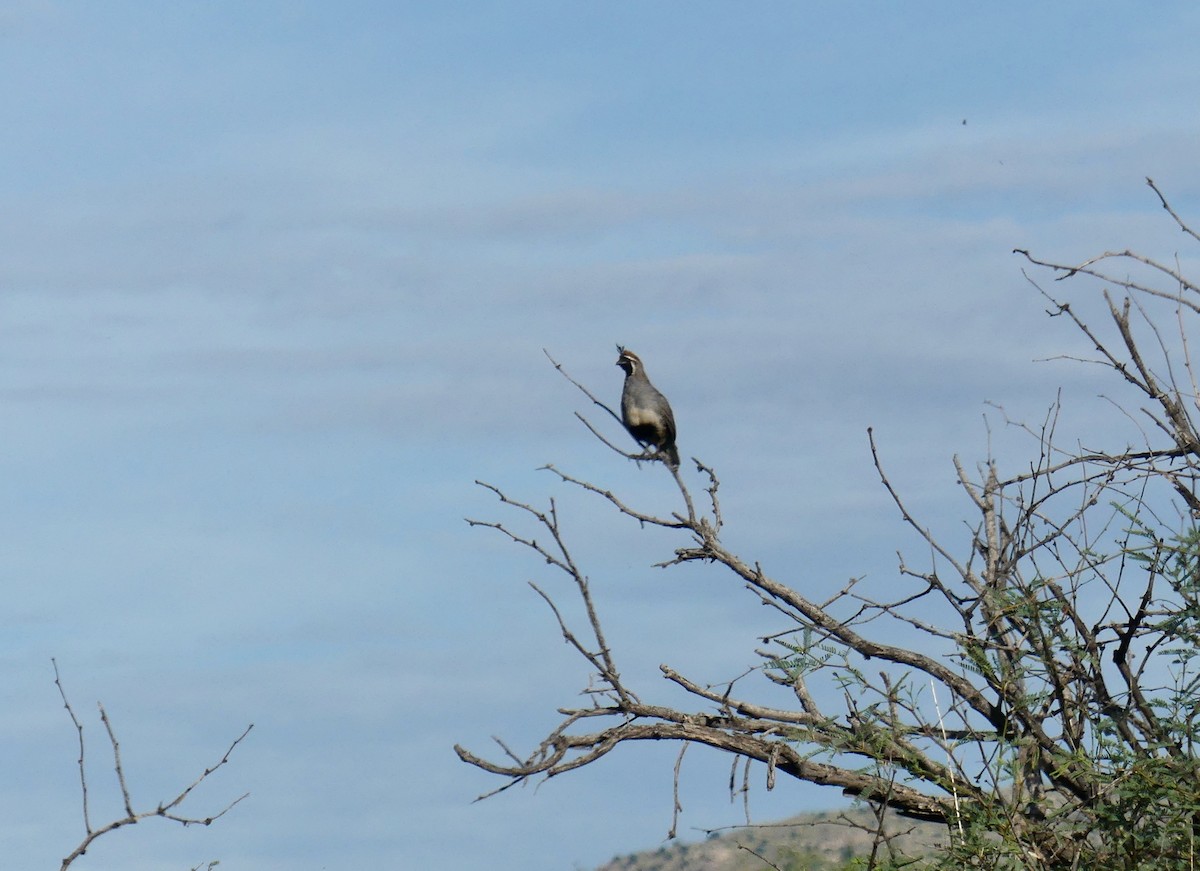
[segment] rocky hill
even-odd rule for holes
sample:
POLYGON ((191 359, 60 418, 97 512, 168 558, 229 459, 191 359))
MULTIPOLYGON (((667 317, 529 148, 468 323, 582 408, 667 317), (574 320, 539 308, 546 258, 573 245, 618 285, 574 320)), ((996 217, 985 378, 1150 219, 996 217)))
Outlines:
MULTIPOLYGON (((845 867, 853 858, 869 856, 876 840, 874 816, 867 808, 854 808, 843 811, 807 814, 775 823, 741 827, 712 835, 700 842, 673 841, 651 850, 617 857, 594 871, 769 871, 772 864, 783 871, 836 871, 845 867)), ((920 823, 889 815, 886 821, 886 829, 892 849, 911 856, 928 852, 945 840, 945 827, 920 823)), ((887 844, 878 844, 878 850, 888 850, 887 844)))

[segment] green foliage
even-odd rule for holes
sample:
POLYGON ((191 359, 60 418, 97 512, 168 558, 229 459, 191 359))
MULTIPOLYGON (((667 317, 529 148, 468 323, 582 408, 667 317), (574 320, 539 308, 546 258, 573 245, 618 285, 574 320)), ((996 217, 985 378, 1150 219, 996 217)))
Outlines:
MULTIPOLYGON (((1107 703, 1086 695, 1072 700, 1087 717, 1086 743, 1064 760, 1087 789, 1085 798, 1043 804, 1035 813, 1015 814, 1012 802, 970 802, 961 806, 960 827, 952 825, 950 846, 927 862, 929 868, 1043 869, 1086 868, 1090 871, 1151 868, 1163 871, 1195 871, 1200 856, 1200 761, 1196 753, 1197 726, 1200 721, 1196 643, 1200 638, 1200 529, 1190 524, 1176 534, 1162 535, 1137 515, 1123 512, 1130 522, 1121 556, 1146 574, 1139 612, 1129 615, 1110 650, 1116 666, 1124 665, 1134 644, 1162 652, 1162 659, 1140 658, 1139 681, 1107 703), (1128 724, 1133 717, 1141 723, 1135 733, 1128 724), (1049 844, 1062 850, 1057 856, 1044 849, 1049 844)), ((1064 609, 1037 597, 1045 588, 1035 584, 1031 596, 1007 601, 1059 642, 1062 650, 1079 661, 1080 654, 1059 616, 1064 609)), ((1012 789, 1022 776, 1018 746, 1001 746, 994 761, 1012 789)), ((995 675, 1004 665, 1003 658, 978 646, 971 661, 979 674, 995 675)), ((1046 661, 1034 660, 1014 677, 1024 683, 1045 676, 1046 661)), ((1042 697, 1029 697, 1030 704, 1037 705, 1042 697)))

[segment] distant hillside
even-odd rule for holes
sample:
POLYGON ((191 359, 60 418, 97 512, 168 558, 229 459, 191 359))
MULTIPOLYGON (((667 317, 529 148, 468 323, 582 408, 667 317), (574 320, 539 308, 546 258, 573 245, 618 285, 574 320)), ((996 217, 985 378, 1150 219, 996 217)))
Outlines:
MULTIPOLYGON (((844 811, 807 814, 779 822, 738 828, 698 842, 672 841, 656 849, 616 857, 594 871, 765 871, 770 868, 758 856, 763 857, 784 871, 835 871, 857 856, 867 857, 872 849, 874 818, 868 809, 853 808, 844 811)), ((927 853, 945 840, 945 826, 916 822, 889 815, 887 832, 896 836, 891 842, 895 849, 908 855, 927 853)))

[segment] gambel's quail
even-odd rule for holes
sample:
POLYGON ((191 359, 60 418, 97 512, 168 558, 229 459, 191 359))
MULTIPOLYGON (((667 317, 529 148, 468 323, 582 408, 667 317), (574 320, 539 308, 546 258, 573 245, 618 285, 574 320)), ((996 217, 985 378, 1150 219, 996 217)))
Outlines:
POLYGON ((646 375, 640 358, 634 353, 618 345, 620 355, 616 364, 626 372, 621 402, 623 422, 630 433, 639 443, 657 448, 665 462, 673 469, 678 468, 680 460, 675 442, 676 428, 672 410, 667 400, 651 383, 646 375))

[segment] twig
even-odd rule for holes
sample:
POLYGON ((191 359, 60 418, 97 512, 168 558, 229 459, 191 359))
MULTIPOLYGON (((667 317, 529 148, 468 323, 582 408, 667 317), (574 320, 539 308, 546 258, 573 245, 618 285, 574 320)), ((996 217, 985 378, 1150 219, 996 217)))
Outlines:
POLYGON ((1165 197, 1152 179, 1147 176, 1146 183, 1154 192, 1157 196, 1162 206, 1174 220, 1179 227, 1181 231, 1200 242, 1200 236, 1187 225, 1170 205, 1165 197))
POLYGON ((677 835, 677 826, 682 806, 679 795, 679 783, 682 763, 685 754, 690 744, 685 742, 681 744, 680 751, 676 759, 673 772, 673 805, 671 826, 667 836, 668 840, 674 839, 677 835))
POLYGON ((542 350, 545 355, 559 373, 582 392, 596 405, 603 409, 619 424, 624 427, 622 418, 607 405, 596 397, 588 388, 571 376, 559 362, 545 349, 542 350))
POLYGON ((952 759, 949 748, 949 744, 944 723, 944 717, 937 696, 936 682, 930 680, 932 698, 938 718, 938 727, 941 733, 943 743, 946 748, 947 764, 946 768, 950 773, 955 818, 960 838, 965 838, 957 785, 957 780, 952 759))

